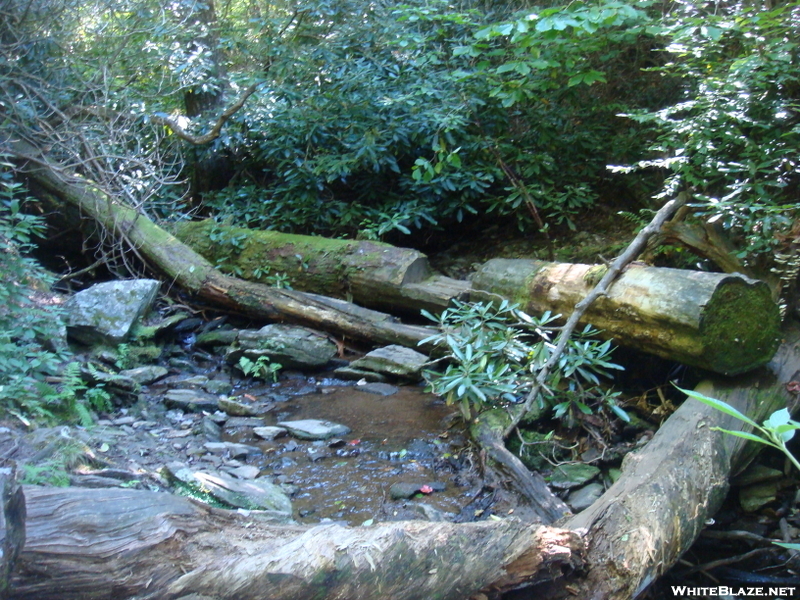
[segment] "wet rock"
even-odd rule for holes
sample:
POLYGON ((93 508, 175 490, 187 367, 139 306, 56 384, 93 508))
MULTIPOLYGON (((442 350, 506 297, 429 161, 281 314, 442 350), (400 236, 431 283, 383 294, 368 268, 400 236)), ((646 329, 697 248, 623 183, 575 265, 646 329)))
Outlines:
POLYGON ((261 448, 245 444, 230 442, 206 442, 203 447, 211 453, 219 455, 226 454, 233 458, 240 458, 262 454, 261 448))
POLYGON ((585 464, 565 464, 559 466, 554 469, 549 482, 552 487, 559 489, 570 489, 578 487, 586 483, 595 477, 600 473, 600 469, 594 466, 585 464))
POLYGON ((575 513, 581 512, 590 506, 603 495, 604 491, 603 485, 599 483, 592 483, 581 488, 571 492, 566 502, 575 513))
POLYGON ((205 411, 212 412, 217 410, 219 399, 215 396, 198 390, 190 389, 175 389, 167 392, 164 397, 164 403, 168 408, 179 409, 188 412, 198 412, 205 411))
POLYGON ((363 357, 352 362, 349 368, 375 372, 402 378, 413 379, 420 378, 422 368, 428 360, 427 356, 406 347, 397 345, 392 345, 374 350, 363 357))
POLYGON ((363 380, 366 382, 383 382, 387 381, 387 377, 383 374, 370 371, 363 369, 357 369, 350 366, 336 368, 334 372, 340 378, 347 380, 363 380))
POLYGON ((70 337, 86 345, 101 344, 119 345, 127 340, 134 325, 150 308, 160 287, 160 282, 153 280, 140 279, 140 280, 115 281, 97 284, 72 296, 64 305, 67 313, 67 330, 70 337))
POLYGON ((410 498, 424 490, 428 493, 444 491, 446 484, 439 482, 399 482, 390 486, 389 493, 391 498, 395 500, 410 498))
POLYGON ((784 472, 759 464, 752 464, 745 471, 735 477, 730 483, 734 486, 743 487, 782 479, 784 476, 784 472))
POLYGON ((287 429, 282 427, 270 426, 264 426, 260 427, 253 427, 253 433, 257 436, 266 440, 273 440, 279 437, 283 436, 287 434, 287 429))
POLYGON ((77 474, 69 476, 69 482, 70 486, 93 488, 122 487, 125 483, 117 479, 90 474, 77 474))
POLYGON ((213 420, 207 416, 203 418, 202 425, 204 434, 209 442, 221 442, 222 428, 213 420))
POLYGON ((258 412, 251 406, 228 398, 222 397, 218 400, 218 408, 229 415, 243 417, 255 416, 258 412))
POLYGON ((769 481, 771 482, 762 483, 741 488, 739 491, 739 499, 742 509, 747 512, 753 512, 767 504, 776 500, 778 492, 781 486, 779 481, 769 481))
POLYGON ((225 354, 226 364, 237 365, 243 355, 255 362, 260 356, 268 356, 271 362, 279 363, 284 368, 319 368, 328 363, 337 353, 336 345, 324 334, 302 327, 278 324, 270 324, 257 331, 249 330, 240 331, 235 346, 225 354))
POLYGON ((386 383, 374 382, 360 385, 355 389, 364 392, 382 396, 390 396, 395 394, 400 390, 397 387, 386 383))
POLYGON ((164 377, 168 374, 168 370, 166 368, 159 366, 151 365, 120 371, 119 376, 126 377, 133 380, 141 385, 147 385, 156 381, 164 377))
POLYGON ((264 419, 260 417, 229 417, 225 423, 226 430, 231 430, 260 427, 264 426, 264 419))
POLYGON ((212 394, 219 395, 226 395, 230 394, 233 389, 233 385, 227 381, 217 379, 213 379, 208 381, 203 387, 204 390, 212 394))
POLYGON ((347 435, 352 430, 344 425, 322 420, 310 419, 305 420, 287 421, 282 421, 277 423, 278 427, 283 427, 288 430, 290 434, 301 439, 312 440, 324 440, 333 437, 347 435))

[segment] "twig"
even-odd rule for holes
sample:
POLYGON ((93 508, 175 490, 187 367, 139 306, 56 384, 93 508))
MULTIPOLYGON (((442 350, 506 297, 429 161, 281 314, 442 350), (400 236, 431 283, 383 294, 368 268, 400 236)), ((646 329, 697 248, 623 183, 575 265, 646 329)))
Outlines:
POLYGON ((659 231, 664 222, 679 208, 687 202, 688 194, 682 191, 678 196, 664 205, 654 216, 650 223, 640 231, 626 249, 613 263, 600 281, 583 300, 577 303, 573 311, 559 335, 557 343, 546 363, 541 368, 523 406, 512 416, 510 424, 506 427, 503 433, 503 438, 507 438, 517 426, 525 414, 530 410, 537 398, 549 375, 550 370, 556 365, 579 321, 590 305, 599 297, 607 294, 608 289, 618 276, 622 270, 638 256, 646 246, 648 240, 659 231))

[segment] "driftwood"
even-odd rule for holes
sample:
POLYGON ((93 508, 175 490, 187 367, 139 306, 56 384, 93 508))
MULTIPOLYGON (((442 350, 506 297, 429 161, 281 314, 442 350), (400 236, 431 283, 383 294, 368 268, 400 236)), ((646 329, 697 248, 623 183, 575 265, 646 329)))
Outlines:
MULTIPOLYGON (((602 330, 604 335, 622 345, 690 365, 729 375, 741 373, 764 364, 772 357, 780 341, 780 313, 767 284, 736 274, 721 274, 634 265, 625 270, 606 294, 590 306, 581 320, 602 330)), ((531 260, 493 259, 483 265, 473 279, 473 288, 501 295, 518 303, 527 311, 537 314, 546 311, 569 314, 574 306, 585 297, 605 272, 605 267, 575 264, 549 263, 531 260)), ((485 297, 479 290, 471 295, 476 298, 485 297)))
POLYGON ((13 600, 146 599, 170 600, 197 596, 218 600, 345 598, 352 600, 439 598, 461 600, 480 590, 500 592, 534 581, 551 579, 580 566, 583 547, 580 537, 571 532, 535 525, 526 525, 512 519, 464 524, 414 522, 381 523, 371 527, 346 528, 335 524, 312 526, 272 526, 259 521, 257 516, 210 508, 181 497, 160 493, 121 489, 43 488, 24 486, 28 512, 26 544, 11 582, 13 600))
POLYGON ((233 227, 208 221, 179 223, 176 227, 176 236, 208 260, 251 281, 263 281, 267 272, 285 274, 293 289, 342 298, 347 297, 364 306, 387 309, 393 312, 424 309, 441 312, 454 299, 466 299, 470 283, 432 274, 426 256, 416 250, 401 248, 378 242, 334 239, 233 227))

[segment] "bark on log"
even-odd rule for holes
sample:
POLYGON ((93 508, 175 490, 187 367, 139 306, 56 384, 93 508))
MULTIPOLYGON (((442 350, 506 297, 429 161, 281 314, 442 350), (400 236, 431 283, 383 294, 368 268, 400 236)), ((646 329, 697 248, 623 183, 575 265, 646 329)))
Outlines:
POLYGON ((328 598, 364 599, 391 598, 395 600, 435 598, 461 600, 480 590, 504 591, 529 582, 556 578, 580 565, 583 546, 577 534, 542 526, 526 525, 511 519, 458 525, 412 521, 379 524, 371 527, 348 528, 333 524, 313 526, 277 526, 260 523, 256 517, 201 506, 185 498, 160 493, 121 489, 41 488, 26 485, 28 539, 12 581, 14 600, 123 600, 128 598, 170 600, 198 595, 217 600, 328 598))
MULTIPOLYGON (((780 342, 780 313, 766 284, 740 276, 631 265, 611 287, 607 295, 598 299, 587 311, 582 321, 601 329, 605 337, 614 339, 616 343, 676 361, 727 375, 735 375, 767 363, 774 354, 780 342)), ((524 310, 536 313, 548 311, 566 314, 588 293, 604 273, 605 267, 575 264, 549 263, 531 260, 493 259, 484 264, 473 279, 472 299, 486 299, 486 292, 500 295, 520 304, 524 310)))
POLYGON ((212 263, 249 281, 264 281, 266 271, 270 274, 281 273, 286 275, 293 289, 341 298, 347 297, 360 304, 392 311, 418 311, 422 308, 438 312, 447 307, 453 298, 466 299, 469 283, 433 275, 426 256, 417 250, 402 248, 378 242, 332 239, 242 228, 207 221, 180 223, 175 228, 175 236, 212 263))
MULTIPOLYGON (((665 573, 692 544, 709 518, 713 517, 727 494, 730 478, 746 466, 755 454, 754 448, 742 439, 711 429, 717 427, 738 430, 743 428, 741 422, 694 400, 686 400, 642 450, 625 458, 621 477, 592 507, 558 524, 568 529, 587 532, 589 570, 567 583, 572 588, 568 593, 563 586, 539 590, 549 598, 583 598, 587 600, 620 600, 634 598, 665 573)), ((787 335, 777 354, 767 367, 735 379, 707 380, 695 389, 706 395, 723 400, 757 422, 761 422, 775 410, 791 404, 794 399, 786 392, 786 383, 800 378, 800 331, 793 329, 787 335)))

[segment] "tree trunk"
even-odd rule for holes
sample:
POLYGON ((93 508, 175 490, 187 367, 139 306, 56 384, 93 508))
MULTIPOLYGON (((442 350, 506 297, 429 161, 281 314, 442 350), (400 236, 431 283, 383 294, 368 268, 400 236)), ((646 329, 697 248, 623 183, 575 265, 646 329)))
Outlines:
POLYGON ((200 596, 220 600, 339 598, 371 600, 379 598, 427 600, 431 598, 462 600, 482 589, 498 591, 512 589, 527 582, 554 578, 581 565, 583 546, 576 533, 535 525, 525 525, 513 519, 464 524, 405 521, 349 529, 335 524, 312 526, 277 526, 260 523, 256 512, 248 516, 203 506, 184 498, 167 494, 124 489, 46 488, 24 487, 28 510, 27 541, 12 580, 12 600, 123 600, 129 598, 167 600, 200 596))
POLYGON ((375 308, 383 308, 394 312, 425 309, 439 312, 448 306, 453 298, 466 299, 469 283, 442 277, 432 277, 426 256, 420 252, 377 242, 331 239, 220 225, 208 220, 177 224, 176 236, 209 261, 250 281, 264 281, 269 275, 284 274, 294 289, 341 298, 347 297, 358 303, 375 308))
MULTIPOLYGON (((612 338, 619 344, 676 361, 727 375, 735 375, 767 363, 775 352, 780 342, 780 313, 766 284, 740 276, 631 265, 611 287, 606 296, 600 298, 588 308, 582 320, 600 329, 605 337, 612 338)), ((605 271, 605 267, 575 264, 549 263, 531 260, 493 259, 484 264, 473 279, 473 288, 500 295, 519 303, 524 310, 538 314, 547 311, 569 314, 577 303, 586 296, 605 271)), ((471 295, 477 299, 485 297, 479 290, 471 295)))

